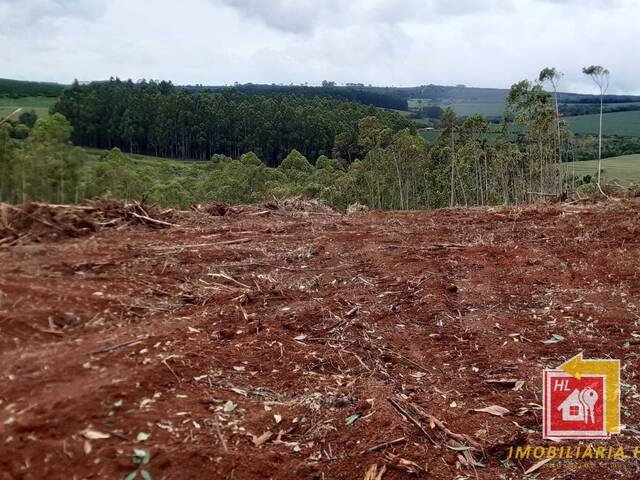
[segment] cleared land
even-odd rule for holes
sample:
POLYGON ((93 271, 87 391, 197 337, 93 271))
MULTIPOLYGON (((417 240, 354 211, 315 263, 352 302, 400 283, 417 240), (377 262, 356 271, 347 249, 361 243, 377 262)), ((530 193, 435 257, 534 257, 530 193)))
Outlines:
MULTIPOLYGON (((633 136, 636 137, 640 136, 640 111, 628 111, 626 112, 617 112, 607 113, 603 115, 603 135, 633 136)), ((593 115, 571 116, 564 118, 569 124, 572 131, 577 134, 593 134, 597 135, 599 130, 599 115, 593 115)))
POLYGON ((49 107, 57 101, 57 98, 51 97, 37 96, 39 97, 30 97, 14 98, 0 97, 0 118, 8 115, 18 108, 22 108, 26 111, 34 110, 38 116, 38 118, 47 118, 49 115, 49 107))
MULTIPOLYGON (((624 185, 640 182, 640 154, 628 155, 603 159, 602 163, 603 167, 603 173, 605 181, 617 181, 624 185)), ((571 172, 575 172, 576 176, 592 175, 595 179, 597 175, 598 161, 596 160, 585 161, 571 162, 566 164, 566 168, 571 172)))
MULTIPOLYGON (((346 216, 316 212, 283 212, 266 209, 226 210, 222 218, 194 212, 176 214, 177 227, 155 230, 109 222, 94 235, 0 248, 0 359, 3 387, 0 396, 0 470, 6 478, 103 478, 122 478, 133 470, 132 449, 144 449, 152 456, 146 467, 155 478, 336 478, 361 480, 372 464, 387 465, 386 479, 416 478, 406 468, 429 470, 417 478, 519 478, 535 461, 505 462, 509 445, 576 445, 541 441, 541 372, 584 350, 586 357, 622 359, 622 419, 630 427, 612 441, 631 449, 639 444, 638 356, 640 225, 639 202, 623 201, 589 206, 569 205, 377 213, 346 216), (497 404, 510 410, 504 418, 473 410, 497 404), (463 455, 471 455, 485 467, 460 465, 463 455), (407 422, 390 401, 409 412, 417 423, 407 422), (445 423, 445 431, 429 415, 445 423)), ((536 478, 636 478, 636 462, 614 460, 544 465, 536 478)), ((82 232, 50 229, 61 237, 82 232)))
MULTIPOLYGON (((161 167, 183 168, 188 165, 205 165, 210 163, 209 161, 189 160, 180 160, 163 157, 159 157, 126 152, 123 152, 126 156, 140 166, 161 167)), ((100 157, 109 153, 109 150, 86 147, 77 147, 82 149, 88 156, 90 160, 97 161, 100 157)))

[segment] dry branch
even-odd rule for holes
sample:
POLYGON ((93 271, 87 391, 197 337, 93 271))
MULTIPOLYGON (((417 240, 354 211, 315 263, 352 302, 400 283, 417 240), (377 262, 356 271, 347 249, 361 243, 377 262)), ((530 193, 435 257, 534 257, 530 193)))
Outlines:
POLYGON ((434 446, 439 445, 435 441, 429 434, 422 424, 418 421, 401 406, 395 399, 389 398, 388 400, 393 407, 403 416, 421 431, 429 440, 434 446))
POLYGON ((378 444, 366 449, 361 451, 360 454, 365 454, 370 452, 374 452, 380 450, 389 446, 391 446, 406 442, 406 437, 402 437, 395 439, 378 444))
POLYGON ((140 215, 134 212, 130 212, 132 213, 130 214, 136 218, 149 222, 169 227, 175 227, 179 226, 179 225, 152 218, 148 216, 144 215, 140 215))
POLYGON ((139 343, 148 337, 140 337, 135 339, 124 342, 107 347, 103 348, 90 352, 90 354, 94 354, 107 353, 126 346, 133 345, 139 343))

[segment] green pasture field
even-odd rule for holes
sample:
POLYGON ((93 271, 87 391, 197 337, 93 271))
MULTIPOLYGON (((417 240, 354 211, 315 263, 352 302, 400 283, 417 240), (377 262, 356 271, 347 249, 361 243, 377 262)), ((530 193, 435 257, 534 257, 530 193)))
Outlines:
MULTIPOLYGON (((627 111, 623 112, 617 112, 605 113, 603 116, 603 135, 611 135, 640 137, 640 111, 627 111)), ((591 114, 593 115, 572 116, 564 118, 569 124, 571 130, 577 134, 598 134, 599 124, 599 114, 591 114)))
MULTIPOLYGON (((138 166, 162 167, 187 168, 194 165, 203 166, 210 164, 208 161, 182 160, 171 159, 169 158, 123 152, 123 154, 135 162, 138 166)), ((86 147, 77 147, 82 149, 87 155, 89 161, 96 161, 103 155, 108 154, 109 150, 86 147)))
POLYGON ((479 114, 488 117, 499 117, 503 114, 505 107, 504 102, 480 102, 482 101, 472 102, 468 101, 434 102, 428 99, 421 99, 413 98, 408 100, 408 106, 410 110, 418 110, 422 107, 427 106, 439 106, 444 109, 451 107, 458 116, 469 116, 475 114, 479 114))
POLYGON ((34 97, 10 98, 0 96, 0 117, 4 118, 6 116, 10 114, 18 108, 22 108, 26 111, 34 110, 39 118, 47 118, 49 115, 49 108, 57 101, 57 97, 46 97, 42 96, 34 97))
MULTIPOLYGON (((611 182, 616 181, 621 184, 626 185, 633 183, 640 183, 640 154, 634 154, 608 158, 602 160, 602 165, 604 182, 611 182)), ((565 164, 567 169, 571 175, 574 171, 576 176, 582 177, 586 175, 591 175, 594 179, 597 175, 597 170, 598 160, 590 160, 588 161, 582 161, 570 162, 565 164)))

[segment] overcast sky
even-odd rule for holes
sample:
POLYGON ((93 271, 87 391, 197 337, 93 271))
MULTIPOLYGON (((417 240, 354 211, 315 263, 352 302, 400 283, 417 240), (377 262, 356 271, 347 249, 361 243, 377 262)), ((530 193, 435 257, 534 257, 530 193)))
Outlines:
POLYGON ((580 72, 583 66, 594 63, 606 66, 611 72, 611 93, 640 93, 640 0, 168 0, 0 0, 0 77, 61 82, 102 79, 110 77, 167 79, 179 84, 273 83, 320 83, 323 79, 366 84, 408 86, 433 83, 506 88, 522 78, 535 78, 543 66, 554 66, 565 73, 561 90, 592 93, 595 87, 580 72))

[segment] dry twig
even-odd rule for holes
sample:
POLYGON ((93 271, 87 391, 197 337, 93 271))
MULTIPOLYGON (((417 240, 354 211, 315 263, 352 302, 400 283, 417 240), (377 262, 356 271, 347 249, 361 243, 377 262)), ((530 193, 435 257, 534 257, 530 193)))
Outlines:
POLYGON ((421 431, 429 440, 434 446, 439 445, 435 441, 429 434, 422 424, 418 421, 401 406, 395 399, 389 398, 388 400, 393 407, 403 416, 421 431))

